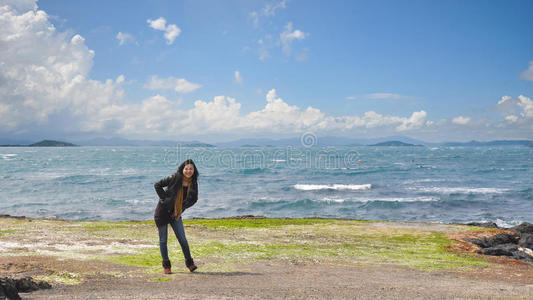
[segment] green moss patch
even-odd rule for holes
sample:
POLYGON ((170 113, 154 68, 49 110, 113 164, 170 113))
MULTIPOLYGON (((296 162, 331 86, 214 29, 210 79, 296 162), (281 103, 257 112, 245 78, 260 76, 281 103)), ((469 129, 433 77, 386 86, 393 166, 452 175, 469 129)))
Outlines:
POLYGON ((127 226, 126 224, 119 222, 107 222, 101 221, 103 222, 81 222, 81 226, 82 225, 84 230, 95 231, 105 231, 126 228, 127 226))
MULTIPOLYGON (((209 272, 235 272, 236 266, 257 261, 280 260, 341 265, 369 265, 382 264, 399 265, 428 270, 469 268, 490 265, 484 259, 468 254, 459 254, 448 251, 454 243, 446 237, 446 232, 456 232, 463 229, 455 225, 438 225, 415 223, 411 224, 381 223, 351 220, 323 219, 196 219, 184 221, 188 240, 193 257, 200 262, 200 269, 209 272)), ((145 268, 148 273, 161 273, 161 258, 158 246, 158 233, 153 221, 103 222, 72 222, 41 220, 26 221, 5 219, 0 221, 3 229, 0 233, 0 238, 25 243, 24 237, 46 235, 49 241, 56 241, 62 247, 69 243, 85 242, 89 245, 96 245, 94 252, 87 252, 82 246, 71 251, 57 250, 58 256, 81 257, 112 262, 124 265, 145 268), (25 230, 33 234, 23 236, 18 234, 25 230), (71 240, 74 229, 76 241, 71 240), (100 245, 112 245, 107 248, 100 245)), ((169 227, 169 255, 176 272, 185 272, 183 255, 171 229, 169 227)), ((54 245, 48 245, 44 248, 31 250, 51 251, 54 245)), ((35 239, 29 239, 27 247, 35 247, 35 239)), ((465 226, 465 231, 472 228, 465 226)))
POLYGON ((163 278, 153 278, 149 281, 154 282, 161 282, 170 281, 171 279, 170 277, 167 277, 163 278))
POLYGON ((184 220, 184 225, 199 225, 211 228, 221 227, 232 228, 269 228, 290 225, 304 225, 323 224, 340 222, 361 223, 366 223, 370 221, 345 220, 325 219, 297 219, 283 218, 273 219, 265 218, 263 219, 202 219, 184 220))

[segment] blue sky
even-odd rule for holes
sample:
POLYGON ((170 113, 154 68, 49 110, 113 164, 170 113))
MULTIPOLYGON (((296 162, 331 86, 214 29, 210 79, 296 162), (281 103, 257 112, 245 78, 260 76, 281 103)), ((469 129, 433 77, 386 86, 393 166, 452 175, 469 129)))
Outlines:
POLYGON ((0 0, 0 21, 2 38, 0 86, 0 136, 27 138, 70 138, 111 137, 219 141, 249 137, 292 138, 310 132, 320 136, 373 137, 404 135, 430 141, 517 138, 533 139, 533 27, 530 16, 533 6, 531 1, 174 1, 25 1, 0 0))

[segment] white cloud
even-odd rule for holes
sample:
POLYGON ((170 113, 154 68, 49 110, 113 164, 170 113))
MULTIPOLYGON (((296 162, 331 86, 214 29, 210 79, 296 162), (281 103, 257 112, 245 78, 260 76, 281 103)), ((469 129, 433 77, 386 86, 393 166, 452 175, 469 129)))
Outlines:
POLYGON ((243 83, 243 80, 241 75, 239 71, 235 71, 234 74, 234 78, 236 83, 241 84, 243 83))
POLYGON ((254 26, 254 27, 258 27, 259 23, 259 16, 257 12, 255 11, 254 11, 249 14, 250 19, 251 19, 254 26))
POLYGON ((170 24, 166 25, 166 19, 162 17, 159 18, 155 20, 148 19, 147 22, 151 28, 152 28, 156 30, 165 31, 164 36, 167 41, 168 46, 169 45, 173 44, 174 41, 176 37, 178 37, 181 32, 180 28, 174 24, 170 24))
POLYGON ((270 128, 275 131, 282 130, 296 131, 296 132, 310 128, 318 123, 324 118, 324 114, 319 109, 308 107, 304 110, 302 110, 298 107, 289 105, 277 96, 275 88, 268 92, 266 97, 267 103, 262 110, 250 113, 244 117, 243 123, 248 127, 256 129, 266 129, 270 128))
POLYGON ((290 55, 291 51, 291 45, 294 40, 302 40, 306 38, 309 34, 297 29, 293 30, 293 26, 292 22, 289 22, 286 26, 284 31, 280 34, 280 40, 282 45, 282 49, 283 51, 286 55, 290 55))
POLYGON ((36 5, 37 0, 1 0, 0 2, 0 6, 4 6, 4 5, 8 7, 8 9, 18 14, 20 14, 24 13, 28 11, 37 10, 38 6, 36 5))
POLYGON ((135 43, 135 39, 131 34, 119 32, 118 33, 116 37, 119 41, 119 45, 123 45, 129 42, 134 43, 135 43))
POLYGON ((399 131, 403 131, 417 129, 422 127, 427 124, 426 120, 427 114, 425 111, 421 111, 417 112, 413 112, 410 118, 406 119, 407 120, 402 120, 402 124, 397 127, 398 132, 399 131))
POLYGON ((162 31, 165 31, 166 29, 166 19, 162 17, 159 18, 155 20, 148 19, 147 22, 151 28, 162 31))
POLYGON ((118 76, 115 82, 118 84, 120 84, 124 82, 125 80, 125 76, 121 74, 120 76, 119 74, 119 78, 118 76))
POLYGON ((518 117, 514 115, 509 115, 505 117, 505 120, 509 122, 513 123, 518 121, 518 117))
POLYGON ((526 80, 533 81, 533 61, 530 61, 529 64, 529 68, 521 73, 520 76, 520 78, 526 80))
POLYGON ((512 101, 512 97, 510 96, 503 96, 498 102, 498 103, 496 104, 501 105, 511 102, 509 101, 512 101))
POLYGON ((153 90, 158 90, 171 89, 177 92, 182 93, 189 93, 198 89, 202 86, 199 84, 192 83, 183 78, 167 77, 169 78, 160 78, 156 75, 153 75, 150 79, 145 85, 145 88, 153 90))
POLYGON ((181 29, 176 26, 177 25, 171 24, 166 28, 164 36, 167 40, 167 44, 172 44, 177 36, 181 33, 181 29))
POLYGON ((1 65, 0 72, 0 126, 4 130, 14 131, 35 128, 47 123, 51 116, 67 113, 75 116, 76 126, 84 130, 100 109, 121 100, 123 96, 123 92, 112 79, 104 82, 91 80, 88 76, 93 64, 94 51, 87 48, 84 38, 77 34, 70 38, 67 33, 58 33, 45 12, 37 9, 34 1, 3 1, 5 5, 0 7, 0 40, 3 44, 0 48, 1 65))
POLYGON ((533 101, 529 98, 523 95, 519 95, 518 98, 513 98, 510 96, 503 96, 498 102, 496 106, 498 110, 506 115, 505 120, 511 123, 515 123, 519 125, 525 125, 533 128, 533 101))
POLYGON ((518 97, 519 101, 518 105, 522 110, 522 111, 521 115, 525 118, 529 119, 533 118, 533 101, 529 98, 522 95, 519 95, 518 97))
POLYGON ((277 10, 286 8, 286 5, 287 1, 285 0, 284 0, 277 2, 273 2, 267 3, 263 9, 262 10, 262 15, 267 16, 275 16, 277 10))
POLYGON ((468 117, 459 116, 457 117, 452 119, 452 123, 454 124, 461 125, 465 125, 467 124, 472 120, 468 117))
POLYGON ((275 16, 278 10, 286 8, 287 1, 285 0, 281 0, 283 1, 275 1, 264 4, 266 5, 260 10, 259 14, 257 11, 253 11, 249 14, 249 18, 251 19, 254 26, 256 28, 258 27, 259 23, 261 17, 271 17, 275 16))
POLYGON ((385 116, 373 111, 367 111, 362 117, 356 116, 326 117, 317 126, 322 130, 329 130, 338 133, 338 131, 348 131, 358 129, 376 129, 380 128, 385 131, 394 132, 399 132, 420 129, 429 126, 433 126, 434 122, 426 121, 427 114, 425 111, 413 112, 410 118, 394 116, 385 116))
MULTIPOLYGON (((242 104, 232 97, 216 96, 211 101, 197 100, 191 109, 183 109, 180 101, 159 95, 148 97, 138 104, 126 101, 122 87, 128 80, 123 74, 117 74, 116 78, 100 81, 89 78, 95 53, 86 46, 83 36, 62 32, 58 32, 45 12, 37 9, 34 1, 12 2, 1 1, 10 5, 0 5, 0 133, 7 134, 41 132, 42 136, 51 135, 59 136, 65 133, 118 134, 127 137, 158 138, 174 138, 196 133, 221 139, 230 134, 240 137, 263 135, 273 137, 292 136, 306 132, 352 136, 363 134, 387 135, 397 133, 420 134, 427 133, 430 137, 444 130, 455 132, 454 121, 463 119, 433 121, 427 120, 427 113, 423 110, 414 112, 408 117, 380 114, 374 111, 336 116, 329 115, 317 108, 292 105, 279 97, 274 89, 267 91, 264 108, 241 114, 242 104)), ((473 120, 469 120, 469 128, 477 127, 482 134, 492 130, 506 130, 516 136, 517 128, 527 137, 531 136, 533 125, 533 100, 523 95, 516 97, 504 96, 496 107, 511 106, 504 116, 505 120, 500 127, 473 120)), ((192 92, 201 86, 182 78, 152 76, 144 86, 154 90, 171 89, 181 93, 192 92)), ((152 25, 157 28, 168 28, 166 22, 155 20, 152 25)), ((381 98, 386 93, 374 93, 374 98, 381 98)), ((388 98, 398 98, 393 94, 387 94, 388 98)))

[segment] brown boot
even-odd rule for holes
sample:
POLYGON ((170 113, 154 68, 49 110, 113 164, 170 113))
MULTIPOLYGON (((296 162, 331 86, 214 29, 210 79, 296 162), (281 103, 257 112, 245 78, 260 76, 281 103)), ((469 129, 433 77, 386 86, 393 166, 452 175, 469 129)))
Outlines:
POLYGON ((197 268, 197 267, 194 262, 192 258, 190 260, 186 260, 186 265, 190 272, 194 272, 197 268))
POLYGON ((164 274, 171 274, 171 264, 169 260, 164 261, 163 260, 162 265, 164 269, 164 274))

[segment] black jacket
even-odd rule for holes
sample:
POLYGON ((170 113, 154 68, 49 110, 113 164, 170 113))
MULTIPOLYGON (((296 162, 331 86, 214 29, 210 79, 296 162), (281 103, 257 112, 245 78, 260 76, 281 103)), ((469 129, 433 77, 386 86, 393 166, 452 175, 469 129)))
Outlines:
MULTIPOLYGON (((177 173, 162 179, 155 183, 154 187, 159 197, 159 200, 154 213, 155 222, 158 227, 166 225, 171 221, 177 194, 182 184, 182 175, 178 173, 177 173), (167 186, 166 190, 162 188, 167 186)), ((198 198, 198 186, 197 181, 192 181, 189 193, 186 199, 183 200, 182 211, 184 211, 196 203, 198 198)))

